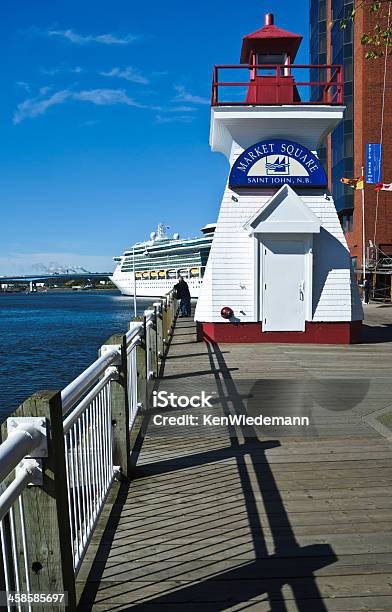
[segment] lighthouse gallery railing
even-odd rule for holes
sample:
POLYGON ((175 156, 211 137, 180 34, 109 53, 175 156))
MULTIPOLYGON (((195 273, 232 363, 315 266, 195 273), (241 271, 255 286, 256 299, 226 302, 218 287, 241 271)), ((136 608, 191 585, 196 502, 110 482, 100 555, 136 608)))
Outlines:
POLYGON ((300 95, 290 101, 285 100, 283 104, 302 105, 342 105, 344 92, 343 67, 335 64, 315 65, 294 64, 290 65, 262 64, 258 65, 236 64, 232 65, 215 65, 213 73, 211 106, 241 106, 282 104, 281 91, 289 86, 288 79, 297 90, 300 95), (250 101, 252 90, 258 90, 258 102, 250 101), (237 80, 238 71, 242 71, 247 80, 237 80), (221 77, 222 73, 227 76, 221 77))

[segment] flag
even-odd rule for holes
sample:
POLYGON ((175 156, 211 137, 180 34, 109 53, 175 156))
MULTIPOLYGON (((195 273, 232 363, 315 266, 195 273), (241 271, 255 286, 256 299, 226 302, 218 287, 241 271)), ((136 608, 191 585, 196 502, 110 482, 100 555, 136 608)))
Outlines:
POLYGON ((392 183, 388 184, 387 184, 380 182, 379 182, 374 187, 376 191, 392 191, 392 183))
POLYGON ((340 179, 341 183, 345 184, 356 190, 363 190, 364 188, 364 178, 362 175, 361 177, 350 179, 352 178, 342 178, 340 179))

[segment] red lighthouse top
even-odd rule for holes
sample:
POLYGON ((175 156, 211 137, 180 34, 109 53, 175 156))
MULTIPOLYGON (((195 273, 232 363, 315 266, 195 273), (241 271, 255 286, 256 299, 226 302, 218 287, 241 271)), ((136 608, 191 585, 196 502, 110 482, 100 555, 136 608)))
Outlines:
POLYGON ((250 63, 252 54, 286 54, 290 59, 290 64, 294 60, 303 37, 300 35, 289 32, 274 25, 274 17, 272 13, 265 14, 265 22, 263 27, 243 38, 243 42, 240 61, 244 64, 250 63))
POLYGON ((341 65, 297 65, 293 63, 303 38, 301 35, 289 32, 274 25, 273 13, 267 13, 263 27, 244 37, 242 45, 240 65, 215 65, 212 88, 212 106, 288 105, 299 104, 341 105, 343 101, 343 78, 341 65), (233 88, 239 88, 234 95, 229 95, 233 88), (244 98, 240 100, 241 93, 246 87, 244 98), (219 77, 223 70, 225 75, 221 80, 219 77), (310 82, 308 74, 310 70, 310 82))

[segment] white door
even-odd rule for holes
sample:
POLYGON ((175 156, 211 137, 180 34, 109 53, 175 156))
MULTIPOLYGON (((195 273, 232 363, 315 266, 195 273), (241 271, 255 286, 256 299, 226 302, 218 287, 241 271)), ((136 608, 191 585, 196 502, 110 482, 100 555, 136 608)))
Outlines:
POLYGON ((304 241, 293 239, 263 238, 263 244, 261 244, 263 266, 262 289, 262 331, 305 331, 305 246, 304 241))

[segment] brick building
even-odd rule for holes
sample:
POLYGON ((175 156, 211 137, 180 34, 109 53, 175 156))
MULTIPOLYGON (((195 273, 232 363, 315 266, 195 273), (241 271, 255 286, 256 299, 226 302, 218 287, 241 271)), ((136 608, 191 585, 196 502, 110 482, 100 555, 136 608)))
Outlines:
MULTIPOLYGON (((349 23, 344 31, 339 28, 340 19, 351 14, 354 4, 352 0, 310 0, 310 60, 312 64, 344 64, 344 102, 347 108, 344 119, 320 149, 320 157, 327 163, 330 186, 350 250, 354 269, 362 269, 362 194, 339 182, 341 177, 357 177, 361 175, 361 168, 366 165, 366 143, 382 143, 382 180, 387 183, 392 182, 392 56, 387 57, 386 70, 384 110, 384 125, 381 133, 385 59, 365 60, 365 47, 360 43, 363 32, 373 32, 375 23, 380 19, 380 14, 372 14, 366 9, 357 11, 354 24, 349 23), (335 23, 331 29, 330 22, 335 23)), ((366 261, 369 277, 380 297, 390 295, 390 274, 392 266, 387 256, 392 256, 392 192, 376 192, 373 185, 365 185, 365 233, 366 261), (377 272, 377 277, 371 272, 377 272)))

